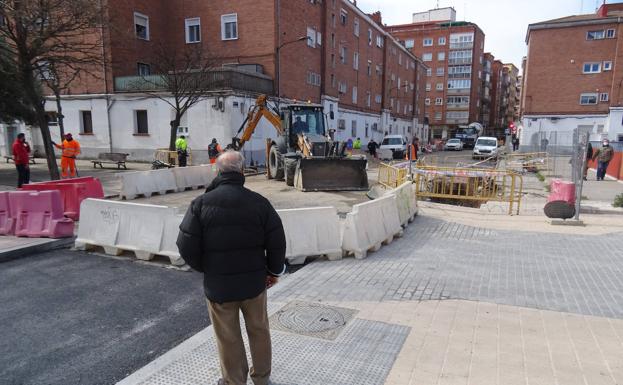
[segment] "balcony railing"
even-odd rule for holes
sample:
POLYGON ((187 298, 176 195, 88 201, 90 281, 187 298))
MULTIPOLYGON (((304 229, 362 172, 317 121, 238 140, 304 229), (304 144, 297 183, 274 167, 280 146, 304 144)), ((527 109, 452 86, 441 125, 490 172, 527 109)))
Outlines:
POLYGON ((472 75, 471 73, 449 73, 448 76, 448 78, 453 79, 471 79, 472 75))
POLYGON ((469 58, 449 58, 448 60, 448 64, 451 65, 457 65, 470 64, 472 63, 472 59, 471 57, 469 58))
POLYGON ((447 104, 446 105, 446 109, 451 110, 468 110, 470 106, 469 103, 449 103, 447 104))
POLYGON ((470 118, 446 118, 446 124, 464 124, 468 123, 469 119, 470 118))
POLYGON ((473 42, 462 42, 458 43, 450 43, 449 48, 452 50, 465 49, 469 49, 473 48, 473 42))
POLYGON ((470 94, 470 88, 455 88, 453 89, 447 89, 447 94, 449 95, 453 95, 470 94))
MULTIPOLYGON (((212 69, 208 74, 198 74, 198 76, 205 76, 199 81, 205 81, 208 85, 206 90, 220 90, 227 89, 244 91, 263 94, 273 94, 273 82, 270 77, 259 73, 253 73, 233 68, 212 69)), ((167 91, 167 82, 165 77, 161 75, 150 75, 146 76, 126 76, 114 78, 114 88, 116 92, 142 92, 167 91)))

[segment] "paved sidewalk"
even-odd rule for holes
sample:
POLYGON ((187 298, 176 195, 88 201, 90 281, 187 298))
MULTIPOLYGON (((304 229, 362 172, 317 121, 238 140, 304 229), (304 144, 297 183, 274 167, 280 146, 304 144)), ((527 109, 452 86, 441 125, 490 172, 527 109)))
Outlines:
MULTIPOLYGON (((379 384, 560 384, 620 384, 623 379, 623 267, 620 258, 620 240, 623 232, 588 235, 513 231, 449 222, 427 215, 425 211, 406 231, 404 236, 364 260, 316 261, 281 282, 268 295, 274 346, 274 384, 379 384)), ((208 328, 118 384, 213 384, 220 375, 212 330, 208 328)))
POLYGON ((16 259, 35 253, 39 253, 63 247, 67 247, 73 244, 73 238, 58 239, 42 238, 28 238, 2 235, 4 236, 0 236, 0 262, 5 262, 11 260, 16 259))

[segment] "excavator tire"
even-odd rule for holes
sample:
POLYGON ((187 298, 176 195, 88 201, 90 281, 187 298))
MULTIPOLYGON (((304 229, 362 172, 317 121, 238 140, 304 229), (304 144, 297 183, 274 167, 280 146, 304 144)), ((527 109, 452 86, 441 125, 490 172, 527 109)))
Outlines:
POLYGON ((269 157, 269 163, 270 167, 269 167, 272 180, 273 179, 280 180, 284 180, 284 169, 282 159, 282 155, 279 151, 276 146, 272 146, 270 150, 269 157))
POLYGON ((285 161, 285 176, 286 184, 289 186, 294 186, 294 180, 297 166, 298 162, 298 159, 286 158, 285 161))

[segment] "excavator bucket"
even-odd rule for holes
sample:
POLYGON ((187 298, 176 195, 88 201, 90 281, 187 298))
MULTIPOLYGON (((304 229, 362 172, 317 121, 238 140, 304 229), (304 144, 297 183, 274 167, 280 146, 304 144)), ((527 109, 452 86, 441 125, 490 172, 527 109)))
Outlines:
POLYGON ((369 189, 366 169, 367 161, 365 158, 335 158, 316 157, 312 158, 301 158, 295 172, 294 186, 301 191, 366 191, 369 189))

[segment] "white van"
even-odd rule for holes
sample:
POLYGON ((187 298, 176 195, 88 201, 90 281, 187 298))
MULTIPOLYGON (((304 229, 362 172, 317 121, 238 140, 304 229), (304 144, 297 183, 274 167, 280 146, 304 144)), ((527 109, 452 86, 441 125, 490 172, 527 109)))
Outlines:
POLYGON ((379 156, 380 154, 381 159, 404 159, 407 147, 407 139, 401 135, 386 135, 381 142, 379 156))
POLYGON ((483 158, 487 158, 492 157, 497 158, 498 152, 498 142, 497 138, 493 137, 480 137, 476 140, 473 151, 472 159, 483 158))

